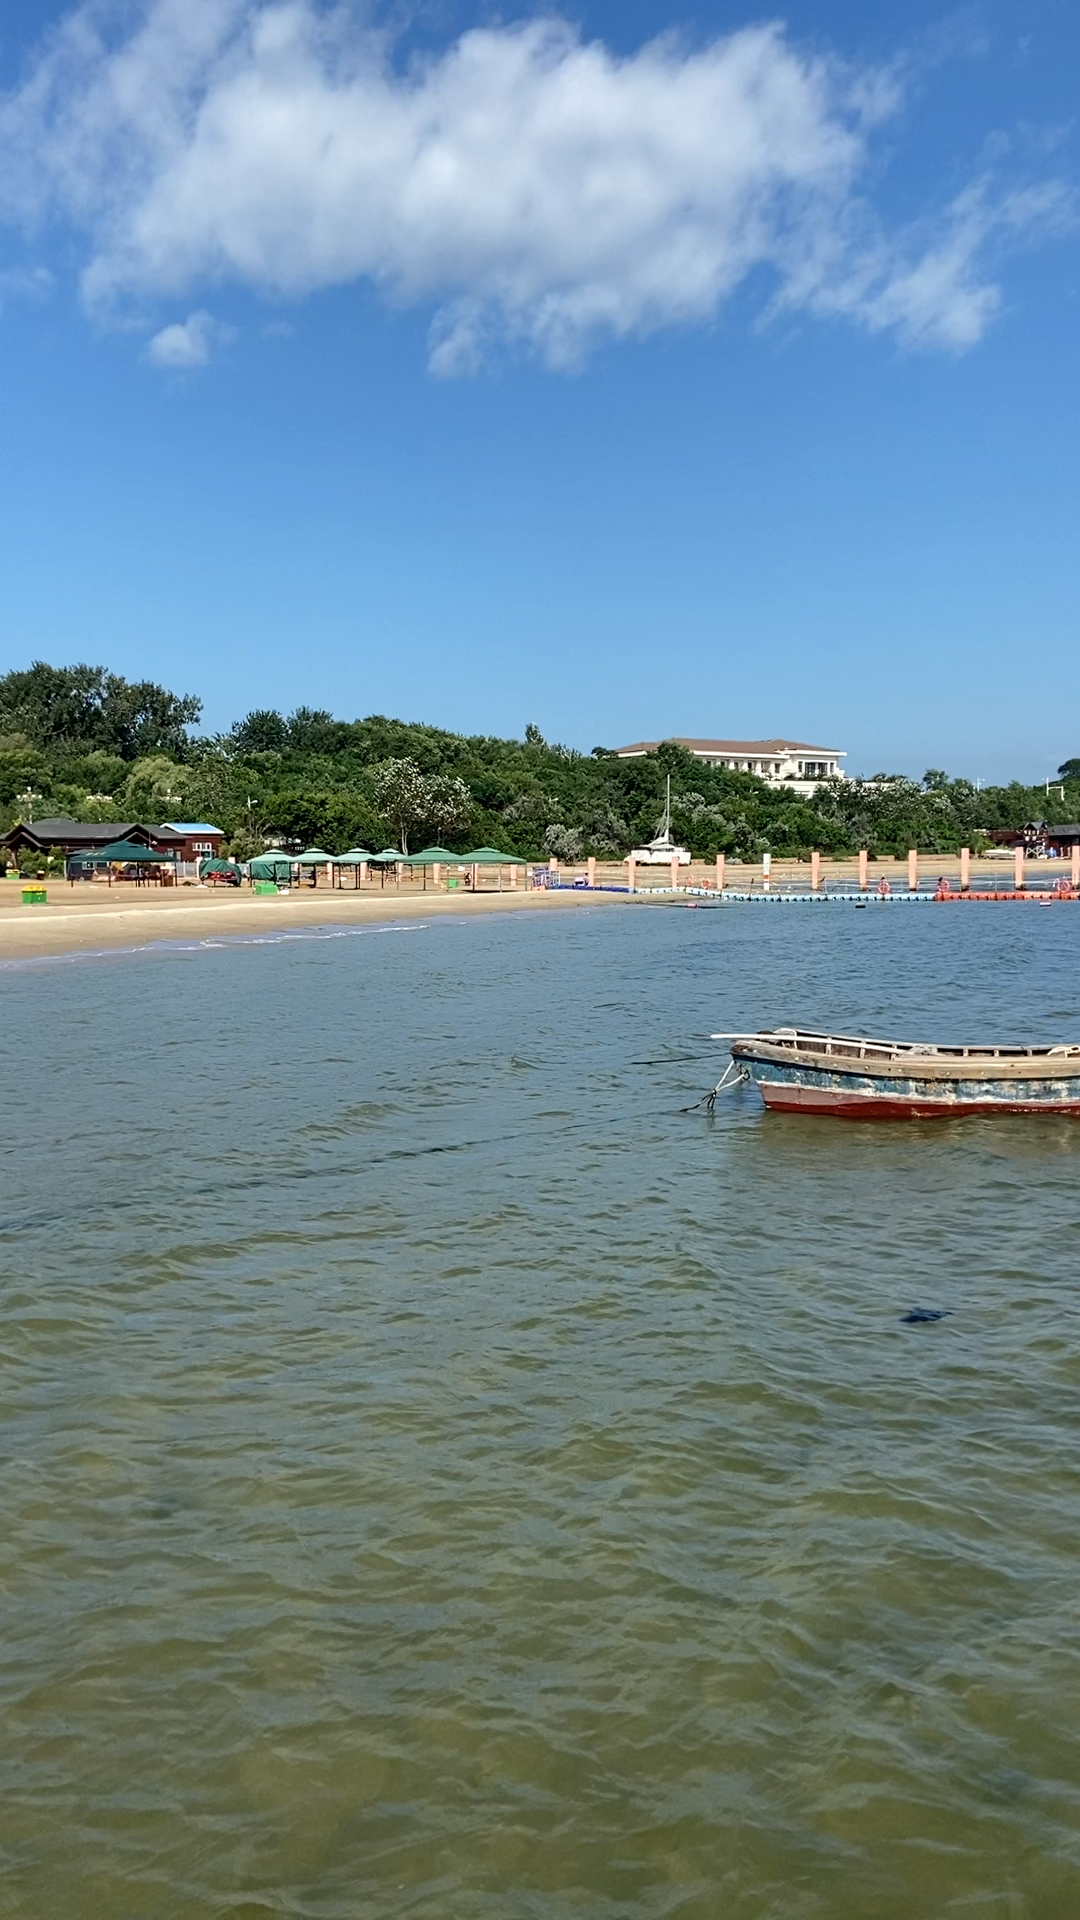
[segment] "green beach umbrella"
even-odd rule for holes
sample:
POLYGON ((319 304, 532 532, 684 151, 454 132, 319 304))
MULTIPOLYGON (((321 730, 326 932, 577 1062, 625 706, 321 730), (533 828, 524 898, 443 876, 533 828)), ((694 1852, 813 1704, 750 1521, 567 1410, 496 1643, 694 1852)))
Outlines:
POLYGON ((128 840, 121 840, 107 845, 90 853, 81 853, 77 856, 82 862, 107 864, 116 863, 173 864, 173 856, 155 851, 128 840))
POLYGON ((454 860, 461 865, 525 865, 529 864, 526 856, 508 854, 489 847, 482 847, 463 854, 453 856, 454 860))
POLYGON ((333 857, 332 864, 339 866, 353 866, 371 862, 374 857, 368 850, 356 848, 338 856, 333 857))
POLYGON ((333 856, 318 848, 309 848, 293 857, 296 863, 302 865, 315 865, 332 864, 333 856))
POLYGON ((370 857, 373 863, 383 864, 394 863, 403 863, 408 857, 398 849, 386 849, 370 857))

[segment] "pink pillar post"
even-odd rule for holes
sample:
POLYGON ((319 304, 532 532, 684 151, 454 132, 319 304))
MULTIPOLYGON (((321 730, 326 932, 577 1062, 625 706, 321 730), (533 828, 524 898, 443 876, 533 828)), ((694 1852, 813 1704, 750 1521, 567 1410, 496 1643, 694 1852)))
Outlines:
POLYGON ((360 886, 366 885, 368 880, 368 862, 361 862, 359 868, 360 886))
POLYGON ((440 867, 439 863, 433 863, 433 885, 438 888, 440 881, 440 867))
POLYGON ((1017 891, 1023 890, 1025 882, 1024 878, 1025 858, 1023 845, 1016 847, 1014 863, 1014 884, 1017 891))
POLYGON ((811 852, 811 887, 813 891, 819 890, 821 878, 821 859, 820 852, 816 849, 811 852))
POLYGON ((1075 843, 1071 850, 1071 883, 1074 888, 1080 888, 1080 843, 1075 843))
POLYGON ((595 888, 596 882, 596 866, 597 864, 595 856, 589 856, 587 863, 587 884, 590 889, 595 888))
POLYGON ((519 874, 520 870, 517 864, 513 864, 510 869, 510 885, 511 889, 517 889, 519 885, 519 874))
POLYGON ((771 852, 765 852, 762 857, 762 868, 763 890, 768 892, 771 888, 771 852))
POLYGON ((961 891, 967 892, 970 887, 970 849, 964 846, 960 851, 960 885, 961 891))
POLYGON ((636 881, 636 862, 632 854, 627 859, 628 877, 628 890, 631 894, 635 891, 636 881))
POLYGON ((866 891, 868 887, 868 849, 860 849, 858 857, 858 886, 861 891, 866 891))
POLYGON ((549 872, 554 876, 558 877, 559 867, 559 862, 557 857, 552 856, 549 860, 548 864, 549 872))
POLYGON ((721 853, 716 856, 716 887, 718 891, 722 891, 725 885, 725 855, 721 853))
POLYGON ((679 862, 677 857, 673 856, 671 860, 670 869, 671 888, 677 888, 679 877, 679 862))
POLYGON ((911 892, 917 890, 918 882, 918 854, 916 849, 910 849, 908 855, 908 887, 911 892))
POLYGON ((478 890, 479 866, 474 863, 471 868, 471 888, 475 894, 478 890))

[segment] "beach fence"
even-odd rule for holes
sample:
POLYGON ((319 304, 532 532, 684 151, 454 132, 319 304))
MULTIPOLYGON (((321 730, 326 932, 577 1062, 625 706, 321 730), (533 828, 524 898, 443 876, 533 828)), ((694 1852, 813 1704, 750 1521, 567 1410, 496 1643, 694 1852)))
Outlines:
POLYGON ((999 854, 974 855, 966 848, 955 854, 924 853, 911 848, 906 855, 871 858, 866 849, 847 859, 831 859, 817 852, 802 860, 766 855, 754 863, 735 861, 721 854, 714 861, 658 865, 594 859, 571 864, 550 860, 542 870, 534 863, 529 884, 551 888, 625 890, 644 895, 678 892, 720 892, 739 897, 803 894, 828 896, 875 893, 879 899, 905 895, 934 895, 945 882, 945 890, 961 894, 1002 894, 1055 891, 1067 886, 1080 891, 1080 845, 1063 858, 1031 858, 1020 848, 999 854))

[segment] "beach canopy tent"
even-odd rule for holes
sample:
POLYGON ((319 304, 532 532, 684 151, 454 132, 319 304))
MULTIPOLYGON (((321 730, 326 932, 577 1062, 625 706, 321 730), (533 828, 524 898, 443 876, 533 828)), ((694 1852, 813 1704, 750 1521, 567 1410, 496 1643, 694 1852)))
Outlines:
POLYGON ((421 851, 404 857, 404 864, 416 867, 439 865, 454 865, 465 864, 464 857, 438 847, 429 847, 421 851))
POLYGON ((237 864, 231 860, 219 857, 203 857, 199 863, 199 879, 204 878, 208 874, 238 873, 237 864))
POLYGON ((318 848, 313 847, 307 849, 293 857, 296 864, 309 866, 328 865, 333 863, 333 856, 318 848))
POLYGON ((370 856, 371 862, 375 864, 400 864, 405 862, 408 857, 398 849, 386 849, 370 856))
POLYGON ((526 856, 508 854, 489 847, 483 847, 453 857, 456 863, 462 865, 520 866, 530 864, 526 856))
MULTIPOLYGON (((354 875, 354 889, 358 887, 360 882, 360 869, 371 863, 372 855, 368 850, 355 848, 344 854, 333 857, 331 863, 331 879, 334 880, 335 872, 343 869, 352 871, 354 875)), ((334 883, 340 885, 340 879, 334 883)))
POLYGON ((289 880, 295 857, 278 848, 273 848, 253 857, 249 864, 249 872, 252 879, 263 880, 289 880))
POLYGON ((155 851, 132 841, 120 840, 95 849, 80 850, 77 857, 81 863, 90 864, 137 863, 141 865, 174 864, 174 857, 170 854, 155 851))

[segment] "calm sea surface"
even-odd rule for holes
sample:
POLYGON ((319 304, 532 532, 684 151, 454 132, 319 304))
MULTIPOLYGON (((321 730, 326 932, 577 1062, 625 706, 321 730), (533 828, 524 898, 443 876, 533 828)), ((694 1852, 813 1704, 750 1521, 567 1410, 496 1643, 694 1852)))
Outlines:
POLYGON ((1080 1036, 1079 910, 677 910, 627 906, 39 963, 0 971, 4 1015, 0 1539, 0 1911, 27 1920, 668 1920, 1070 1920, 1080 1909, 1080 1123, 1061 1118, 860 1126, 764 1114, 752 1091, 686 1114, 724 1065, 709 1030, 784 1020, 943 1039, 1080 1036), (913 1304, 952 1310, 939 1325, 903 1326, 913 1304))

